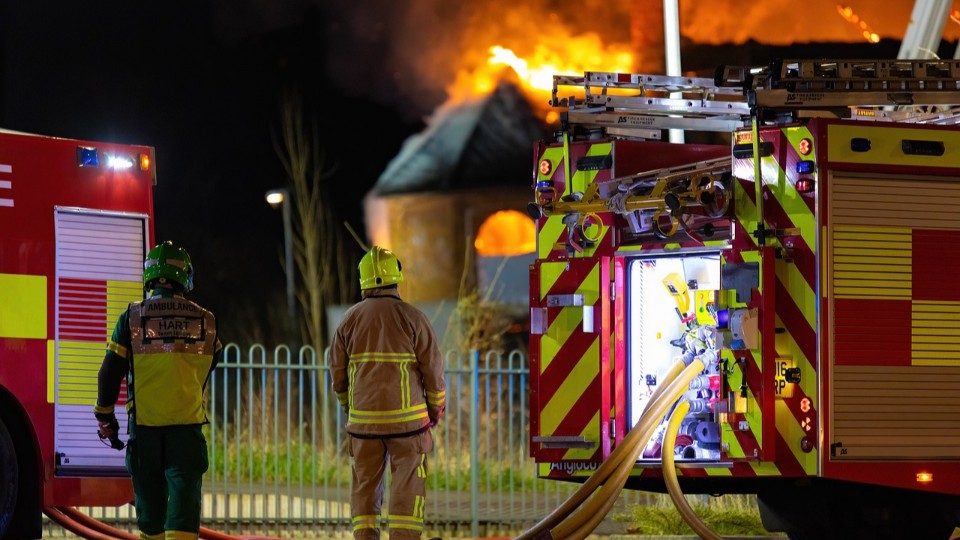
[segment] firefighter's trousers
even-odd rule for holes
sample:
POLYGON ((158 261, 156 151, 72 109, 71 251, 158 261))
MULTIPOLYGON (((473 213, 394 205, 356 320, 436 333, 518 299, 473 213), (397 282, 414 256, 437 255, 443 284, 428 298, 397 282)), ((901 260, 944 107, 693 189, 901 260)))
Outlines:
POLYGON ((136 426, 127 447, 126 466, 132 477, 135 494, 135 504, 141 539, 150 540, 197 540, 200 524, 202 475, 208 469, 208 456, 206 442, 199 425, 156 427, 136 426))
POLYGON ((386 466, 389 461, 391 469, 390 504, 388 519, 391 539, 419 539, 423 530, 425 499, 425 483, 427 475, 426 454, 432 450, 433 442, 429 431, 406 437, 368 439, 351 436, 351 455, 353 459, 353 480, 351 498, 353 532, 355 539, 374 540, 380 538, 380 518, 384 492, 386 466))

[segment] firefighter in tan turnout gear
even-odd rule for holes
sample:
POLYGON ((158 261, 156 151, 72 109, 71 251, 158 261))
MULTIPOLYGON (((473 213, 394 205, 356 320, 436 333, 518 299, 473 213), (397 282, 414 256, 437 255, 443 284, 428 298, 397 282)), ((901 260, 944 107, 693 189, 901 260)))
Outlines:
POLYGON ((353 461, 351 505, 354 538, 379 539, 386 464, 391 466, 390 505, 388 519, 391 538, 420 538, 423 529, 425 504, 426 456, 434 447, 430 429, 443 415, 445 404, 445 380, 442 358, 432 326, 423 312, 400 299, 396 285, 403 280, 400 262, 391 251, 374 245, 359 263, 362 300, 346 312, 331 345, 332 384, 340 403, 349 415, 345 430, 351 435, 350 450, 353 461))

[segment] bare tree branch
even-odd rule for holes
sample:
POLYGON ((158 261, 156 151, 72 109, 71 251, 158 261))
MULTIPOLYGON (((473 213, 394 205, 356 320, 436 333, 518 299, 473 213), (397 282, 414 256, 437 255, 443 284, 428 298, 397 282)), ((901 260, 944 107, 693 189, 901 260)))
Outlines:
POLYGON ((292 204, 294 264, 297 276, 296 296, 301 310, 300 326, 303 342, 314 346, 321 353, 327 344, 326 327, 326 307, 341 304, 352 301, 356 291, 355 265, 348 258, 340 223, 326 183, 332 177, 335 167, 329 164, 320 143, 318 121, 314 118, 307 122, 302 100, 297 91, 287 91, 281 97, 281 134, 273 137, 274 149, 286 172, 291 201, 284 204, 292 204))

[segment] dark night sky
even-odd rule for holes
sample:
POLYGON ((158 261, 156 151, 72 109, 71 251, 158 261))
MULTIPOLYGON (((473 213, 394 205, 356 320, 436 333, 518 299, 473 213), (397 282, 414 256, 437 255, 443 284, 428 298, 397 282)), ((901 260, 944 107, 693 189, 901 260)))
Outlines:
MULTIPOLYGON (((280 92, 285 87, 298 87, 324 127, 324 145, 337 170, 330 182, 342 216, 362 232, 361 200, 407 135, 419 130, 422 111, 399 112, 393 104, 350 86, 356 83, 339 79, 329 68, 331 55, 357 50, 357 59, 382 57, 387 43, 375 35, 351 33, 351 21, 341 18, 337 2, 245 2, 195 0, 154 2, 38 2, 18 0, 0 3, 0 127, 47 135, 155 146, 157 154, 158 184, 155 188, 155 238, 181 241, 192 253, 197 273, 194 297, 232 325, 255 326, 255 309, 283 310, 284 278, 279 262, 283 235, 280 213, 263 202, 265 190, 284 186, 285 176, 272 147, 271 132, 277 130, 280 92), (245 303, 230 300, 239 294, 250 297, 245 303)), ((372 75, 371 84, 382 85, 384 81, 372 75)))
MULTIPOLYGON (((337 171, 330 181, 339 213, 362 232, 361 200, 408 136, 423 129, 423 119, 446 99, 444 87, 456 76, 456 63, 477 27, 474 7, 483 6, 499 17, 497 0, 471 2, 368 0, 170 0, 160 2, 4 0, 0 2, 0 127, 39 134, 155 146, 159 184, 154 189, 157 240, 178 240, 192 252, 197 272, 196 298, 226 321, 228 340, 274 340, 253 328, 284 310, 284 279, 280 263, 282 232, 281 214, 264 203, 264 191, 284 185, 284 174, 272 148, 271 132, 277 128, 280 91, 288 87, 298 87, 323 129, 323 145, 337 171)), ((721 63, 759 63, 777 57, 832 57, 836 47, 807 48, 805 52, 750 43, 736 46, 684 46, 684 69, 706 69, 721 63)), ((878 46, 846 45, 844 57, 896 57, 898 42, 884 41, 878 46)), ((503 36, 531 31, 531 17, 500 18, 494 30, 503 36)), ((598 28, 615 28, 599 8, 590 12, 598 28)), ((571 21, 584 21, 580 10, 571 21)), ((611 5, 591 0, 598 7, 611 5)))

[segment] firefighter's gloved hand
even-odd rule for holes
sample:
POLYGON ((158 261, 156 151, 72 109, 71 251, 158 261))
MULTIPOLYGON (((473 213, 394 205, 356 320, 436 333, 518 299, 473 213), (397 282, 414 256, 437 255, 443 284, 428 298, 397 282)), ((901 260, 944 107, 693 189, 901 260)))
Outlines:
POLYGON ((119 423, 114 413, 108 414, 97 414, 98 426, 98 435, 101 440, 109 440, 111 447, 117 450, 123 450, 124 444, 119 438, 119 423))
POLYGON ((119 429, 119 425, 117 420, 115 414, 112 413, 108 414, 98 414, 96 415, 98 423, 98 433, 101 438, 108 439, 117 435, 119 429))

